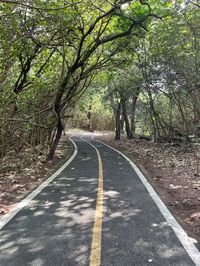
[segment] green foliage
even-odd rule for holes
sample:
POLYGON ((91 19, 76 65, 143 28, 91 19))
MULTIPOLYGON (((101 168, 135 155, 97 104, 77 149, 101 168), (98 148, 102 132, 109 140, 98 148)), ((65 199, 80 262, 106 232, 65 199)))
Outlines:
POLYGON ((35 145, 52 146, 59 117, 63 121, 68 122, 68 117, 73 115, 73 119, 70 123, 79 124, 82 120, 87 126, 89 118, 95 129, 104 129, 113 128, 113 116, 111 112, 110 95, 116 104, 120 99, 125 98, 130 121, 132 116, 132 101, 140 95, 137 103, 136 118, 139 132, 154 135, 155 127, 160 135, 169 135, 175 132, 182 132, 184 136, 191 134, 195 130, 195 126, 200 120, 199 70, 200 28, 200 9, 192 4, 188 4, 183 1, 156 0, 142 1, 105 1, 101 0, 65 1, 38 1, 31 1, 0 4, 0 88, 1 92, 0 101, 0 148, 3 157, 7 149, 13 148, 13 142, 17 146, 35 145), (88 117, 88 109, 92 104, 91 118, 88 117), (5 140, 8 135, 10 140, 5 140))

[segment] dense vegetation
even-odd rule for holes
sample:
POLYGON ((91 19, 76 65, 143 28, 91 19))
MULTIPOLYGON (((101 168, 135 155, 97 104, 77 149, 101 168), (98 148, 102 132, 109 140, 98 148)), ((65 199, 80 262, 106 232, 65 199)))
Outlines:
POLYGON ((47 152, 47 159, 52 159, 65 125, 79 126, 89 130, 100 129, 116 129, 116 139, 120 139, 120 133, 125 125, 128 139, 139 135, 145 135, 157 141, 162 138, 174 138, 178 137, 187 140, 190 135, 200 136, 200 59, 199 55, 200 47, 200 7, 197 1, 156 1, 105 0, 33 1, 10 1, 6 0, 0 2, 0 91, 0 156, 1 160, 10 151, 18 153, 28 148, 37 152, 47 152))

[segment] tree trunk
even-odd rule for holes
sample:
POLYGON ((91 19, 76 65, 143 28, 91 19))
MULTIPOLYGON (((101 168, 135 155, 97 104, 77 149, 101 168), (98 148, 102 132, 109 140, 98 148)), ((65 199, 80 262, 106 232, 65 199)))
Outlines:
POLYGON ((125 127, 127 135, 128 140, 129 139, 132 139, 133 137, 133 135, 131 131, 129 120, 127 112, 127 104, 126 99, 122 98, 121 100, 122 108, 122 112, 124 119, 125 123, 125 127))
POLYGON ((113 95, 110 95, 110 101, 114 116, 115 120, 115 140, 120 140, 121 130, 121 123, 120 119, 121 113, 121 105, 120 101, 117 100, 115 103, 113 95))
POLYGON ((61 117, 61 113, 60 102, 59 102, 55 104, 55 112, 57 116, 57 125, 56 134, 54 140, 50 149, 50 151, 47 158, 48 161, 53 159, 56 149, 62 135, 62 132, 64 128, 61 117))
POLYGON ((196 137, 200 137, 200 110, 199 106, 200 106, 199 94, 197 93, 193 93, 192 101, 193 107, 194 118, 194 122, 195 128, 194 133, 196 137))
MULTIPOLYGON (((183 104, 180 101, 180 97, 177 97, 175 93, 173 96, 173 99, 178 108, 178 110, 180 113, 182 121, 183 127, 183 132, 184 130, 183 134, 185 143, 188 139, 188 137, 190 133, 192 134, 192 132, 191 132, 190 132, 188 124, 185 113, 183 108, 183 104)), ((174 134, 171 136, 174 137, 174 134)))
POLYGON ((122 116, 120 119, 120 124, 121 130, 120 128, 121 133, 124 133, 124 118, 122 116))
POLYGON ((91 115, 92 107, 92 103, 91 105, 90 103, 89 108, 87 113, 88 125, 87 127, 88 131, 93 132, 92 128, 91 117, 92 113, 91 115))
POLYGON ((120 140, 121 123, 120 119, 121 111, 121 103, 118 103, 118 105, 115 111, 115 126, 116 124, 115 129, 115 140, 120 140))
POLYGON ((138 94, 134 95, 132 98, 132 107, 131 122, 131 131, 133 135, 134 137, 135 135, 136 126, 135 123, 135 119, 136 105, 139 93, 138 91, 138 94))
POLYGON ((61 114, 62 110, 61 105, 62 98, 66 87, 69 80, 70 74, 71 74, 69 71, 68 73, 64 79, 59 89, 58 89, 55 101, 54 108, 57 120, 56 131, 55 137, 53 141, 48 155, 47 158, 48 161, 53 159, 55 152, 56 149, 62 135, 62 131, 64 130, 63 122, 62 121, 61 114))
POLYGON ((156 142, 157 142, 160 137, 159 125, 158 120, 158 115, 154 107, 154 103, 152 95, 150 90, 149 89, 147 90, 149 99, 150 115, 152 123, 153 131, 153 141, 156 142))

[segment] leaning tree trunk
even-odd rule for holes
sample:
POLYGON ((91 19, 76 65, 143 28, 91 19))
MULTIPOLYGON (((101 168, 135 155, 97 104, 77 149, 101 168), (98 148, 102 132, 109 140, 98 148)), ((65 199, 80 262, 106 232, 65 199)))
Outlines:
POLYGON ((126 131, 127 135, 128 140, 129 139, 132 139, 133 137, 133 135, 131 131, 129 120, 127 112, 127 106, 126 99, 122 98, 121 100, 122 108, 122 113, 124 118, 126 131))
MULTIPOLYGON (((61 116, 62 110, 62 99, 67 87, 70 77, 75 70, 75 68, 71 68, 68 72, 63 80, 61 85, 58 88, 58 90, 56 96, 54 105, 54 109, 56 116, 57 121, 56 128, 55 138, 54 139, 48 155, 47 158, 47 160, 52 160, 54 156, 56 149, 62 135, 64 128, 61 116)), ((69 98, 71 91, 71 89, 69 89, 68 94, 68 98, 69 98)))
POLYGON ((47 158, 48 161, 53 159, 56 149, 62 135, 64 128, 61 116, 62 109, 61 104, 62 98, 67 84, 70 76, 70 71, 66 76, 62 83, 57 92, 56 99, 55 97, 54 109, 56 116, 57 121, 56 128, 55 138, 54 139, 48 155, 47 158))
POLYGON ((62 132, 64 128, 61 117, 61 111, 60 104, 59 102, 55 104, 55 111, 57 118, 56 134, 53 142, 48 155, 47 159, 48 161, 53 159, 56 149, 62 135, 62 132))

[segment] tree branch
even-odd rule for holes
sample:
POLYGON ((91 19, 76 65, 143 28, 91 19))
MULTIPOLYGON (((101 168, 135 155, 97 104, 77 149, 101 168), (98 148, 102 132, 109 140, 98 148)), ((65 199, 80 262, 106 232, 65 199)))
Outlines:
POLYGON ((81 3, 81 1, 79 2, 74 3, 70 3, 62 7, 54 8, 44 8, 36 6, 30 5, 26 3, 20 1, 10 0, 0 0, 0 3, 10 4, 19 5, 32 9, 38 10, 51 11, 57 11, 62 10, 69 7, 73 5, 76 5, 81 3))

